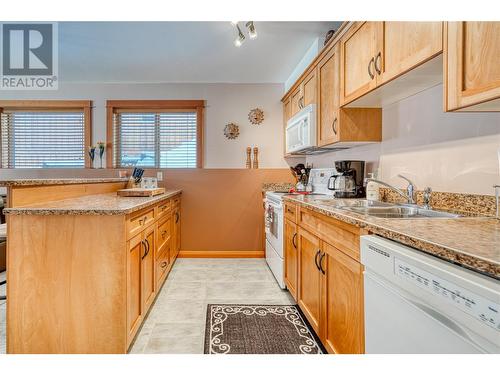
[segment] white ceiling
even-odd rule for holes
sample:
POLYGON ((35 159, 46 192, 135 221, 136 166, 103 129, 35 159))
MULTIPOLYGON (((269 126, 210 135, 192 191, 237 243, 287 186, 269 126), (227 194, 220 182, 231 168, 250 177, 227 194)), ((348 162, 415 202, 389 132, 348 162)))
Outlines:
POLYGON ((317 36, 322 38, 329 29, 338 28, 339 22, 255 22, 259 38, 251 40, 247 37, 245 43, 238 49, 232 44, 236 36, 236 31, 230 22, 60 22, 59 27, 59 73, 61 81, 80 82, 223 82, 246 83, 284 83, 317 36))

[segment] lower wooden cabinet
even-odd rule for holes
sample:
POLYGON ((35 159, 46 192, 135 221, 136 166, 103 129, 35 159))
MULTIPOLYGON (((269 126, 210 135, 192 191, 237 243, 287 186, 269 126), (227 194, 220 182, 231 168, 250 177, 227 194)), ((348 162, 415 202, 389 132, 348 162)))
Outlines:
POLYGON ((298 264, 298 238, 297 225, 293 222, 287 219, 286 218, 284 226, 285 237, 284 252, 285 252, 284 257, 285 264, 284 275, 285 282, 288 289, 293 298, 297 300, 297 286, 298 264))
POLYGON ((299 227, 299 274, 298 278, 299 284, 297 302, 299 306, 308 320, 311 326, 318 335, 320 334, 320 314, 321 292, 321 284, 322 280, 321 273, 318 267, 318 261, 320 253, 320 239, 307 231, 299 227))
POLYGON ((363 302, 363 269, 362 265, 339 250, 323 241, 322 246, 323 252, 321 266, 324 270, 322 289, 322 308, 320 337, 325 347, 329 353, 347 354, 352 353, 364 353, 364 325, 363 302))
MULTIPOLYGON (((297 261, 297 284, 295 293, 290 278, 284 277, 291 293, 312 327, 329 353, 348 354, 357 354, 364 353, 364 319, 363 288, 363 267, 357 259, 360 254, 353 254, 352 246, 347 246, 344 251, 326 241, 328 237, 321 231, 312 230, 313 225, 307 230, 303 228, 300 221, 296 224, 286 219, 285 224, 285 274, 294 268, 290 265, 297 261), (295 261, 290 237, 294 231, 298 234, 298 256, 295 261)), ((343 222, 339 231, 347 231, 343 222)), ((342 241, 338 241, 337 245, 343 248, 342 241)), ((332 226, 333 222, 329 221, 327 225, 332 226)), ((318 224, 320 228, 326 228, 318 224)))

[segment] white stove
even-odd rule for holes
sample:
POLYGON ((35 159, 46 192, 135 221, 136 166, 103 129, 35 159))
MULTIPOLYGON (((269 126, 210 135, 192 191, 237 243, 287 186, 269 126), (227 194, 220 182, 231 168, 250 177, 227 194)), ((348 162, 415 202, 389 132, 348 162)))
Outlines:
MULTIPOLYGON (((265 209, 266 256, 266 260, 278 283, 282 290, 286 288, 284 280, 284 223, 283 200, 283 196, 291 194, 284 192, 266 192, 266 198, 264 199, 265 209)), ((313 187, 313 195, 333 196, 333 191, 328 190, 328 180, 335 171, 335 169, 313 169, 310 173, 310 177, 313 187)))

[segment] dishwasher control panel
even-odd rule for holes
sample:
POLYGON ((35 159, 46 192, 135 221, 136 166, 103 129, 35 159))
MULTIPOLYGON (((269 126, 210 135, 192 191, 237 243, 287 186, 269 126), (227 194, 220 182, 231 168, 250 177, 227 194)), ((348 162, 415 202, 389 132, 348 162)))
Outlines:
POLYGON ((451 282, 419 268, 395 257, 394 262, 394 271, 396 275, 423 289, 444 300, 465 312, 473 316, 498 331, 500 331, 500 305, 493 301, 489 300, 451 282))

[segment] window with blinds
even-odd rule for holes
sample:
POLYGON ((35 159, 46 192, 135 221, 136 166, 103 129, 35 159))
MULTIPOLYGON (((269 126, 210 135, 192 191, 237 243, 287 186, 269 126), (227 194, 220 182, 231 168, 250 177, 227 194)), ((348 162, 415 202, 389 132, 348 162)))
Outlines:
POLYGON ((135 167, 168 168, 198 168, 198 155, 199 141, 197 111, 179 111, 175 110, 153 111, 138 111, 116 110, 113 115, 114 152, 113 163, 115 167, 135 167))
POLYGON ((42 110, 9 110, 5 109, 0 113, 1 163, 3 168, 85 168, 85 139, 86 135, 85 116, 83 110, 56 110, 52 109, 42 110))

